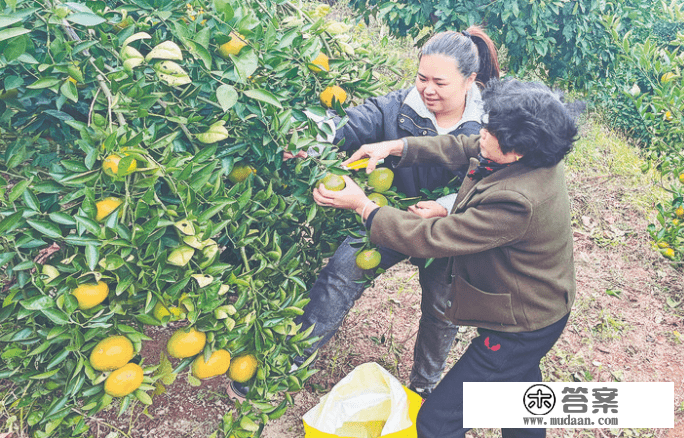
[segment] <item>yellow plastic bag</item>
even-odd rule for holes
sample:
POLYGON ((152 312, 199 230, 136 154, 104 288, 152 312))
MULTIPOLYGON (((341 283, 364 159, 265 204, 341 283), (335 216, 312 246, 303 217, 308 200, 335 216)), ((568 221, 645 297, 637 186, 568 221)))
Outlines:
POLYGON ((303 418, 306 438, 376 438, 380 436, 390 438, 417 438, 415 420, 422 401, 419 395, 402 386, 398 380, 377 363, 367 363, 358 366, 342 380, 335 385, 329 393, 322 397, 318 405, 307 412, 303 418))

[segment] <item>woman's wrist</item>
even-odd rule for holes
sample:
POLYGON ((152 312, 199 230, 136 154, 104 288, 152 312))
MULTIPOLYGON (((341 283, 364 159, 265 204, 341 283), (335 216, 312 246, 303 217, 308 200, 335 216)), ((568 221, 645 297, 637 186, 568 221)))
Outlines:
POLYGON ((370 212, 380 207, 371 200, 365 197, 365 201, 355 208, 355 212, 361 216, 362 220, 365 220, 370 212))

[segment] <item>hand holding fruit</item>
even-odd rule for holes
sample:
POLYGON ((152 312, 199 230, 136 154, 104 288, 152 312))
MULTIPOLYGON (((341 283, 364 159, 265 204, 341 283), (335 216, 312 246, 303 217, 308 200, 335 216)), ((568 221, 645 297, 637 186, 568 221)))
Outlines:
MULTIPOLYGON (((364 206, 370 201, 361 188, 348 176, 343 176, 346 185, 344 189, 336 191, 326 189, 323 183, 313 190, 314 201, 321 206, 326 206, 344 209, 350 209, 355 210, 358 214, 362 214, 364 206)), ((378 207, 374 204, 365 209, 367 213, 378 207)))
POLYGON ((414 205, 408 207, 408 211, 417 214, 423 218, 444 217, 448 216, 448 211, 444 207, 438 203, 434 201, 421 201, 414 205))
POLYGON ((376 167, 377 162, 381 159, 383 159, 390 155, 397 156, 402 156, 404 145, 402 139, 397 140, 392 140, 369 144, 364 145, 351 155, 352 156, 341 164, 346 166, 355 161, 368 157, 369 159, 366 169, 366 173, 371 173, 376 167))

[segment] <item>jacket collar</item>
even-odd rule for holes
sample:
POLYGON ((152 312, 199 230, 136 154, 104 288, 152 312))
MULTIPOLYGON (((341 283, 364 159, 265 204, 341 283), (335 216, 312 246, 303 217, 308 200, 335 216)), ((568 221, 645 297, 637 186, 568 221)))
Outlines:
MULTIPOLYGON (((471 88, 466 97, 466 107, 463 116, 454 129, 463 125, 464 123, 473 121, 480 124, 482 114, 484 114, 484 106, 478 86, 474 84, 471 88)), ((433 125, 437 127, 436 119, 434 115, 426 106, 420 96, 415 86, 409 90, 403 104, 415 111, 418 116, 432 121, 433 125)))
MULTIPOLYGON (((462 209, 473 195, 478 192, 482 192, 494 184, 500 181, 508 178, 512 175, 520 175, 532 169, 523 162, 514 162, 509 166, 499 170, 477 181, 475 181, 469 178, 465 178, 463 183, 458 193, 456 201, 452 209, 451 213, 462 209)), ((471 157, 469 167, 468 173, 479 166, 479 160, 475 157, 471 157)))

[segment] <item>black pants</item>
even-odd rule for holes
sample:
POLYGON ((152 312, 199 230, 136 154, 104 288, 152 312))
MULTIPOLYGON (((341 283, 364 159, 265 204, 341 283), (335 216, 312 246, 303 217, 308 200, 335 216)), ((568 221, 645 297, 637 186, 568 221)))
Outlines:
MULTIPOLYGON (((479 336, 473 340, 463 355, 437 386, 430 397, 426 399, 419 412, 417 420, 418 438, 463 438, 468 429, 463 428, 463 382, 541 382, 539 362, 552 347, 560 336, 568 320, 569 314, 555 323, 542 329, 531 332, 507 333, 484 329, 478 329, 479 336)), ((503 438, 542 438, 546 436, 546 429, 502 429, 503 438)))

